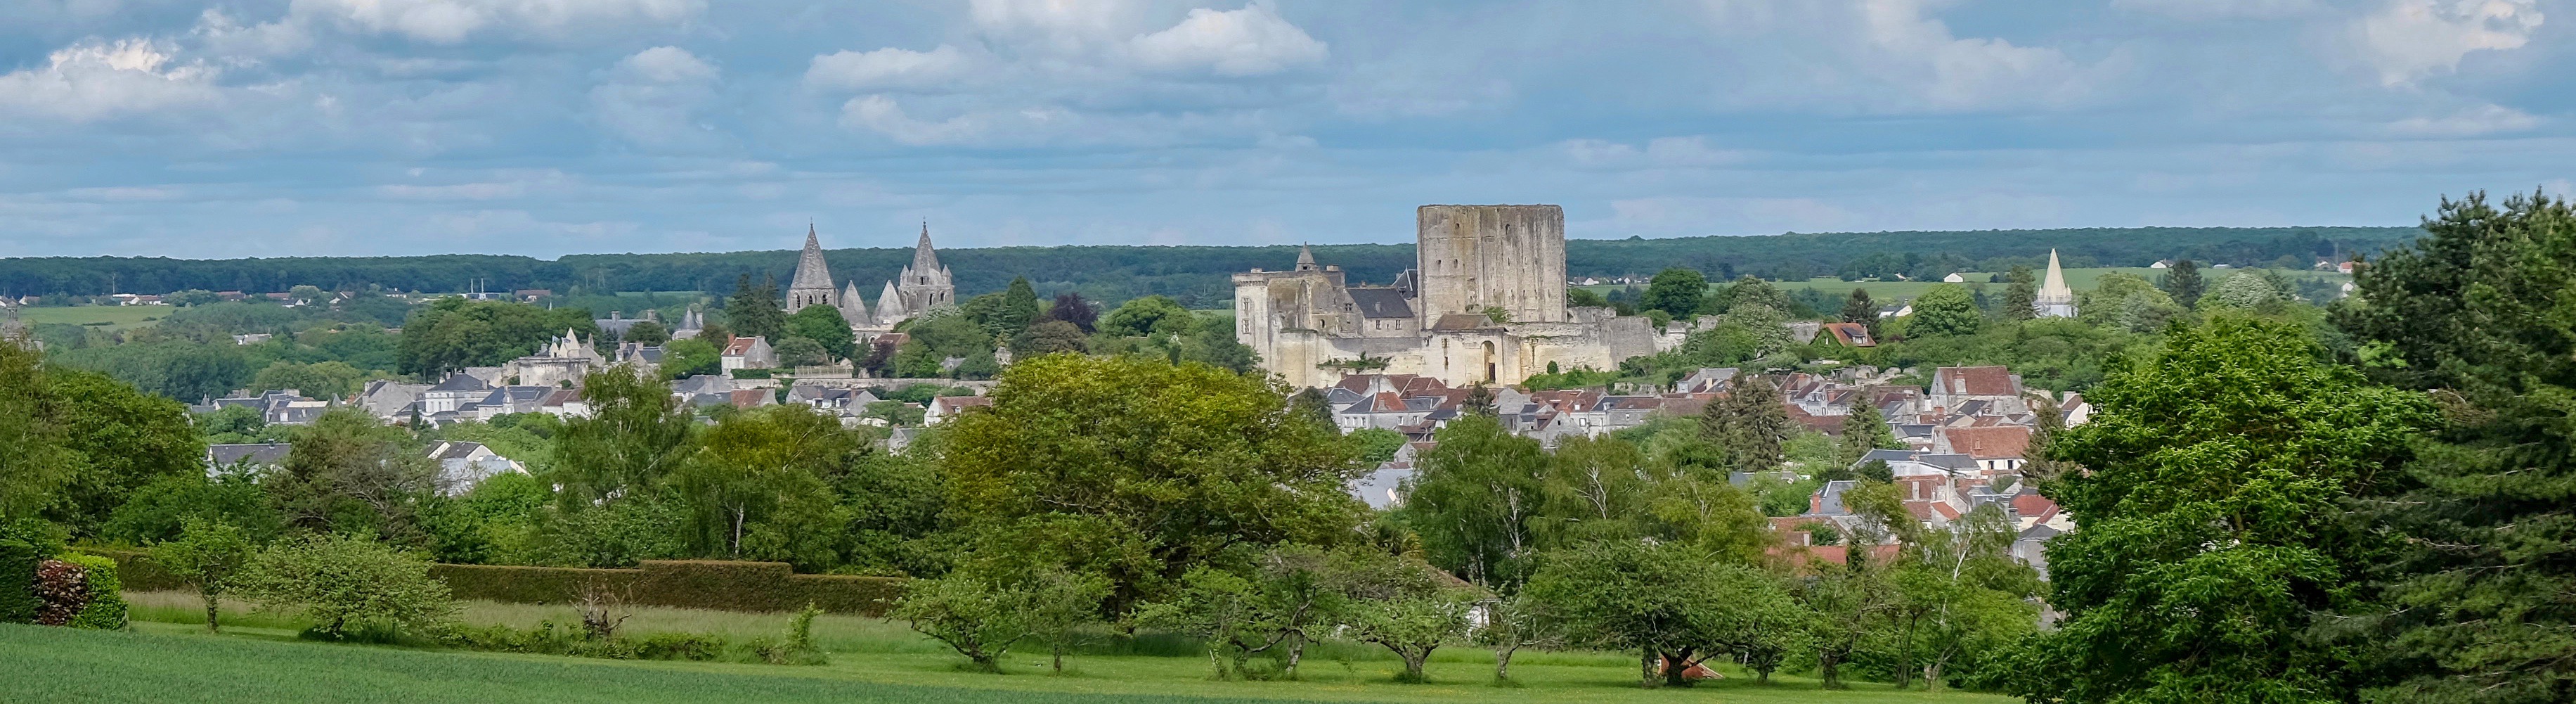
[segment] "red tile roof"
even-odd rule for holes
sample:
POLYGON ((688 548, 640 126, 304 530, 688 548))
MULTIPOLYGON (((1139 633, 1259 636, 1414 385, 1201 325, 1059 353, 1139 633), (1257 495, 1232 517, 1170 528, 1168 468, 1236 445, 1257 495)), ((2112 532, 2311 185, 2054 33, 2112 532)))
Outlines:
POLYGON ((2023 457, 2030 440, 2030 428, 2023 426, 1997 426, 1986 427, 1955 427, 1943 428, 1939 431, 1954 453, 1966 454, 1978 460, 2001 459, 2019 459, 2023 457))
POLYGON ((1993 396, 2016 396, 2019 391, 2006 366, 1981 366, 1977 367, 1941 367, 1936 370, 1934 394, 1993 396))

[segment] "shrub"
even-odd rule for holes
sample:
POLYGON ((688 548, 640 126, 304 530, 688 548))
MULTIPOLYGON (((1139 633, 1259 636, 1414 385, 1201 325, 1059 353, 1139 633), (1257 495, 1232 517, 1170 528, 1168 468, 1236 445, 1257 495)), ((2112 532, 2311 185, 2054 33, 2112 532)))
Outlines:
POLYGON ((269 611, 296 611, 317 623, 313 633, 326 639, 343 639, 354 625, 386 625, 405 628, 433 628, 444 624, 456 608, 445 585, 429 576, 427 562, 397 552, 367 536, 315 536, 277 544, 255 556, 235 587, 239 593, 269 611))
POLYGON ((63 559, 80 566, 85 579, 86 602, 66 625, 76 628, 107 630, 122 630, 128 626, 128 605, 122 598, 122 586, 118 578, 117 564, 113 559, 96 555, 72 554, 63 559))
POLYGON ((33 593, 38 566, 42 559, 35 546, 24 540, 0 539, 0 622, 15 623, 34 623, 44 602, 33 593))
POLYGON ((36 624, 56 626, 68 625, 87 603, 89 594, 83 566, 62 560, 45 560, 39 564, 32 588, 35 595, 41 602, 35 618, 36 624))
POLYGON ((762 639, 754 642, 750 647, 761 660, 770 664, 789 665, 825 665, 828 659, 812 644, 811 627, 813 619, 823 612, 817 607, 809 604, 791 619, 783 639, 776 641, 762 639))
POLYGON ((965 574, 955 574, 939 579, 916 580, 910 584, 888 618, 906 621, 911 629, 947 644, 978 669, 999 673, 998 660, 1015 644, 1033 635, 1025 614, 1026 593, 992 581, 965 574))
POLYGON ((720 636, 695 633, 655 633, 631 639, 637 659, 706 661, 720 659, 728 647, 727 641, 720 636))

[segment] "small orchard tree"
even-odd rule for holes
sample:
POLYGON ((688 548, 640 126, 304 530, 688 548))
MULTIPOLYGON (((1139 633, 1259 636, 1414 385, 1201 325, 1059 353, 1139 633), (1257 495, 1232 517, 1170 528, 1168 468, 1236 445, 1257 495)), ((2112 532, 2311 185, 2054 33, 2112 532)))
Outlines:
POLYGON ((910 583, 888 618, 906 621, 911 629, 945 643, 977 668, 990 672, 1000 673, 999 659, 1013 646, 1035 634, 1027 606, 1030 595, 1024 590, 963 571, 937 579, 920 579, 910 583))
POLYGON ((1562 619, 1548 604, 1524 592, 1510 597, 1486 602, 1486 621, 1472 633, 1476 642, 1493 649, 1496 655, 1495 679, 1499 683, 1511 681, 1508 667, 1519 649, 1530 648, 1546 649, 1563 646, 1565 634, 1562 619))
POLYGON ((210 632, 219 632, 220 601, 254 554, 253 546, 242 530, 230 524, 191 517, 184 521, 179 537, 153 545, 149 554, 154 564, 197 589, 206 609, 206 624, 210 632))
POLYGON ((1260 586, 1252 577, 1202 565, 1185 574, 1175 592, 1166 599, 1140 604, 1135 621, 1144 626, 1197 637, 1207 644, 1214 680, 1248 673, 1249 658, 1271 650, 1289 639, 1293 631, 1282 627, 1280 615, 1265 605, 1260 586))
POLYGON ((1468 589, 1448 587, 1440 582, 1428 565, 1379 553, 1346 553, 1340 573, 1348 601, 1342 610, 1343 635, 1354 640, 1383 646, 1401 658, 1405 671, 1397 676, 1398 682, 1425 683, 1424 664, 1437 648, 1465 634, 1478 595, 1468 589))
POLYGON ((457 610, 445 584, 429 576, 427 562, 391 549, 368 535, 318 535, 275 544, 249 560, 232 591, 272 612, 299 614, 315 622, 314 633, 331 640, 345 637, 350 628, 363 624, 380 624, 403 628, 433 628, 444 624, 457 610))
POLYGON ((1063 670, 1064 655, 1080 635, 1080 628, 1100 621, 1099 613, 1100 605, 1110 592, 1111 584, 1105 577, 1094 574, 1078 574, 1057 569, 1045 572, 1031 579, 1027 591, 1027 625, 1034 636, 1049 646, 1053 671, 1060 674, 1063 670))

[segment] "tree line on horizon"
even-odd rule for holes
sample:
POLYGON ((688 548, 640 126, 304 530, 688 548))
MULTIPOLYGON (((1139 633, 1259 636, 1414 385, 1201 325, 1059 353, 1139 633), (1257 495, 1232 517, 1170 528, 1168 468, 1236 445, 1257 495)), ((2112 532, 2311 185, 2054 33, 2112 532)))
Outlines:
MULTIPOLYGON (((1992 271, 2044 262, 2046 252, 2055 248, 2068 266, 2143 266, 2161 259, 2186 258, 2213 264, 2306 266, 2313 258, 2367 254, 2423 235, 2420 227, 2302 227, 2294 228, 2093 228, 1973 231, 1842 233, 1567 241, 1568 273, 1580 277, 1647 276, 1674 265, 1697 269, 1720 281, 1749 276, 1778 280, 1825 276, 1934 278, 1953 271, 1992 271)), ((186 290, 272 292, 308 285, 337 290, 382 289, 456 293, 476 284, 489 291, 725 291, 746 271, 784 278, 794 269, 795 249, 746 252, 567 255, 552 261, 522 256, 456 254, 404 257, 309 257, 194 260, 147 257, 33 257, 0 259, 0 295, 93 296, 116 292, 157 294, 186 290)), ((1045 296, 1073 290, 1092 300, 1121 301, 1153 295, 1168 295, 1190 307, 1217 307, 1232 294, 1229 275, 1255 268, 1285 268, 1295 261, 1296 246, 1065 246, 942 249, 962 295, 1003 291, 1014 278, 1025 277, 1045 296)), ((1344 268, 1352 283, 1387 283, 1415 261, 1412 244, 1315 245, 1317 260, 1344 268)), ((871 293, 911 261, 909 247, 826 249, 831 269, 871 293)))

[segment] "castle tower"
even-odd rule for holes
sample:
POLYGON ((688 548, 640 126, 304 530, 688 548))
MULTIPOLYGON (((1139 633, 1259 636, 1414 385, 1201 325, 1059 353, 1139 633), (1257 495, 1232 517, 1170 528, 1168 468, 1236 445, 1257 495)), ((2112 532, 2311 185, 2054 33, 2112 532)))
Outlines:
POLYGON ((2034 300, 2037 317, 2071 318, 2076 316, 2075 296, 2065 280, 2056 250, 2052 249, 2042 284, 2034 300))
POLYGON ((812 305, 838 306, 837 296, 815 232, 809 224, 809 233, 787 292, 787 311, 792 313, 812 305))
POLYGON ((1562 208, 1555 205, 1430 205, 1417 209, 1420 294, 1418 312, 1426 328, 1443 314, 1484 313, 1489 306, 1508 310, 1512 322, 1562 322, 1568 319, 1565 304, 1565 252, 1562 208))
POLYGON ((925 222, 918 239, 912 264, 901 271, 896 286, 905 308, 912 315, 936 306, 956 304, 953 281, 950 271, 939 263, 925 222))

